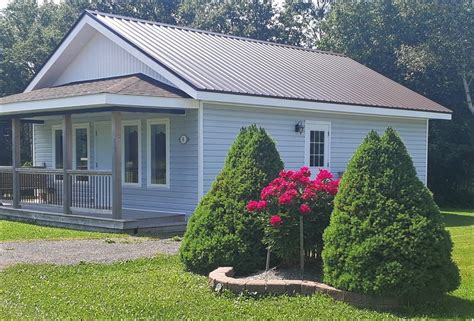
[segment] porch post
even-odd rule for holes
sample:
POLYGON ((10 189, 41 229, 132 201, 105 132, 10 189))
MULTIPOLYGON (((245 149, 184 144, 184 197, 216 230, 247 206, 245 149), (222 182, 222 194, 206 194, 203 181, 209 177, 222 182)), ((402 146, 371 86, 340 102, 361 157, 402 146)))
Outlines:
POLYGON ((72 124, 71 115, 63 115, 63 211, 66 215, 71 213, 71 205, 72 201, 71 199, 72 195, 70 177, 67 171, 72 169, 72 124))
POLYGON ((21 128, 20 123, 20 119, 16 118, 12 118, 12 158, 13 188, 13 195, 12 206, 17 209, 20 208, 20 179, 19 174, 17 170, 20 166, 20 148, 21 144, 20 139, 21 128))
POLYGON ((122 219, 122 116, 121 112, 117 111, 112 111, 112 179, 112 217, 116 219, 122 219))

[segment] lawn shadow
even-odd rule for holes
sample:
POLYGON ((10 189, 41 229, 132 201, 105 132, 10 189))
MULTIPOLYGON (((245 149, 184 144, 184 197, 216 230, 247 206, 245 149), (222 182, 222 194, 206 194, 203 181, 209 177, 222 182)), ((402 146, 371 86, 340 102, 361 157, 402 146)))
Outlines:
POLYGON ((439 299, 405 306, 391 312, 395 315, 402 318, 433 318, 437 319, 442 318, 455 318, 470 319, 474 318, 474 301, 461 298, 446 294, 439 299))
POLYGON ((443 222, 445 223, 446 227, 454 227, 469 226, 474 225, 474 216, 470 216, 466 215, 450 213, 446 212, 442 212, 443 218, 443 222))

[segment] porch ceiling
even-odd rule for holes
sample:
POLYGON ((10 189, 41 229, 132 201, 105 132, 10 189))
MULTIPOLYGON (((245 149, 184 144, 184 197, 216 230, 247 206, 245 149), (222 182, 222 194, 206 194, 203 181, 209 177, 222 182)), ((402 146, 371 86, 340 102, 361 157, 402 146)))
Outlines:
POLYGON ((176 109, 195 108, 197 103, 189 95, 178 89, 160 82, 143 74, 134 74, 108 78, 76 82, 54 87, 40 89, 29 92, 12 95, 0 98, 0 117, 15 114, 48 114, 67 111, 71 112, 90 112, 92 108, 98 108, 102 111, 107 111, 119 107, 128 107, 132 111, 139 111, 136 107, 146 107, 150 111, 159 109, 172 110, 176 109))

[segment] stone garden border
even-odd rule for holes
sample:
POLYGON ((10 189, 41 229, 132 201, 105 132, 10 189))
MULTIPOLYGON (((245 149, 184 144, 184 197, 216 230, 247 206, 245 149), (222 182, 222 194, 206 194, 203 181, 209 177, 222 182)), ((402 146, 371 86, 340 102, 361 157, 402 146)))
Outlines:
POLYGON ((392 298, 376 297, 337 289, 322 283, 303 280, 254 280, 234 278, 234 271, 233 267, 220 267, 209 274, 209 283, 210 287, 216 290, 221 290, 226 289, 234 293, 238 294, 246 292, 262 295, 262 294, 279 295, 285 294, 292 295, 298 294, 307 295, 312 295, 316 293, 322 293, 328 295, 336 300, 359 306, 370 307, 381 309, 393 309, 399 307, 399 302, 392 298))

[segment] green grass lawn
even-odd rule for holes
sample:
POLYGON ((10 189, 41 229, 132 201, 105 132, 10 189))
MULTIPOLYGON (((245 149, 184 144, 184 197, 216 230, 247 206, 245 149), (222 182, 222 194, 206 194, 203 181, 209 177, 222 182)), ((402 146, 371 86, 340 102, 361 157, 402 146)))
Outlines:
POLYGON ((5 241, 34 240, 49 240, 72 239, 79 239, 77 238, 86 239, 98 238, 115 237, 125 237, 127 234, 122 234, 102 233, 82 231, 67 229, 49 227, 10 221, 0 220, 0 242, 5 241))
POLYGON ((0 273, 0 319, 62 318, 103 319, 133 318, 200 319, 204 318, 225 319, 305 319, 368 318, 372 319, 387 318, 413 317, 452 318, 474 318, 474 276, 473 272, 474 252, 474 212, 451 212, 445 215, 447 225, 455 244, 454 257, 462 272, 462 285, 458 290, 435 301, 403 308, 389 313, 357 308, 333 300, 323 295, 317 295, 310 297, 273 297, 259 298, 239 297, 232 295, 216 295, 209 290, 206 277, 184 272, 177 256, 161 256, 151 259, 144 259, 110 265, 88 264, 59 267, 48 265, 23 265, 10 268, 0 273))

